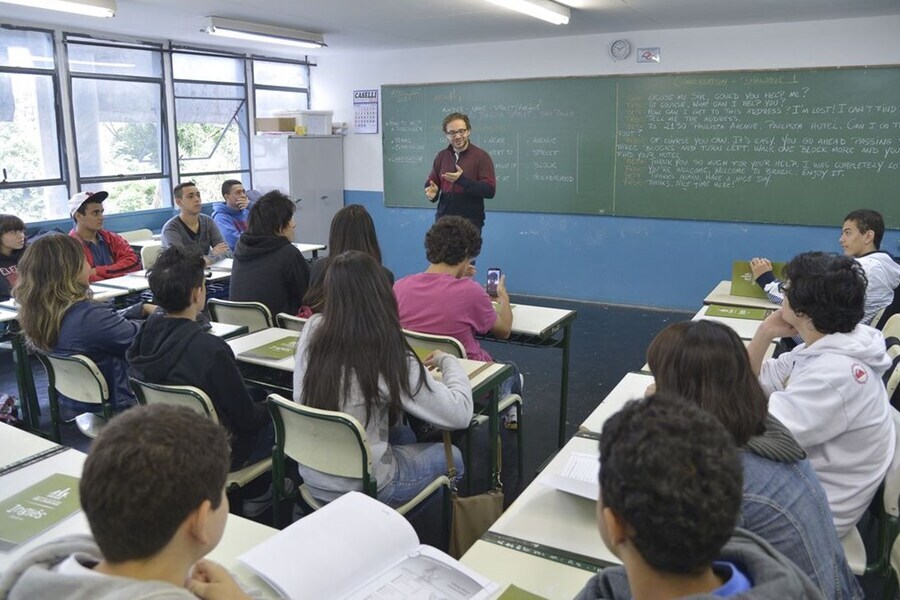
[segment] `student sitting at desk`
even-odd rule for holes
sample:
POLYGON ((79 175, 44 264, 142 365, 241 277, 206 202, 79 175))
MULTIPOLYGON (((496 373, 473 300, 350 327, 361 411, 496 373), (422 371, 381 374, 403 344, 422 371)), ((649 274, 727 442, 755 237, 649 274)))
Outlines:
POLYGON ((794 257, 785 267, 784 305, 763 321, 748 347, 751 364, 769 398, 769 411, 791 431, 798 442, 806 451, 827 495, 838 534, 843 537, 859 520, 875 494, 889 467, 895 452, 895 432, 886 390, 881 378, 890 364, 881 332, 861 323, 866 289, 865 275, 859 263, 848 257, 811 252, 794 257), (806 342, 775 359, 763 360, 768 346, 777 337, 798 335, 806 342))
MULTIPOLYGON (((840 244, 845 255, 856 259, 865 272, 867 282, 864 312, 861 322, 870 325, 878 312, 893 302, 894 290, 900 285, 900 265, 886 252, 879 250, 885 228, 882 215, 874 210, 860 209, 851 212, 844 219, 840 239, 840 244)), ((772 301, 778 304, 782 303, 784 295, 779 289, 780 282, 773 276, 771 263, 768 259, 756 257, 749 261, 753 276, 772 301)))
POLYGON ((194 251, 204 256, 207 266, 232 255, 214 220, 201 212, 202 206, 201 193, 194 182, 185 182, 176 186, 173 190, 175 201, 181 211, 165 223, 161 232, 161 243, 164 249, 174 245, 194 251))
POLYGON ((144 599, 250 599, 223 566, 202 558, 215 548, 222 538, 230 506, 224 490, 229 461, 226 431, 188 408, 162 405, 135 408, 109 422, 94 442, 85 462, 79 488, 81 505, 94 536, 74 535, 54 540, 27 553, 0 576, 0 597, 12 600, 29 600, 37 598, 144 599))
MULTIPOLYGON (((513 316, 509 298, 505 285, 505 276, 501 277, 497 287, 496 310, 484 288, 468 275, 473 260, 480 254, 482 242, 478 229, 464 218, 456 216, 441 217, 428 231, 425 238, 426 257, 430 264, 424 272, 405 277, 394 284, 402 327, 412 331, 453 337, 464 346, 468 358, 488 362, 493 361, 491 355, 483 349, 475 338, 477 334, 492 333, 496 338, 507 339, 511 335, 513 316)), ((517 370, 504 386, 502 394, 521 393, 521 377, 517 370)), ((513 428, 517 420, 516 406, 506 416, 507 427, 513 428)))
POLYGON ((297 206, 284 194, 276 190, 266 194, 257 201, 250 210, 247 230, 241 236, 235 249, 229 299, 235 301, 256 301, 266 305, 273 318, 281 312, 293 315, 297 313, 309 283, 309 266, 302 254, 293 244, 295 227, 294 214, 297 206))
POLYGON ((264 403, 265 393, 261 391, 259 401, 254 401, 245 385, 230 347, 220 338, 205 331, 196 319, 205 304, 204 260, 200 255, 174 247, 162 251, 148 276, 151 290, 164 314, 156 314, 149 318, 127 352, 131 376, 140 381, 166 385, 187 385, 199 388, 210 397, 221 423, 231 435, 231 470, 237 470, 270 456, 274 441, 274 427, 264 403))
POLYGON ((590 580, 575 600, 649 600, 683 598, 712 600, 721 597, 768 600, 793 599, 817 600, 824 597, 791 561, 754 534, 734 527, 741 508, 742 467, 732 437, 713 416, 679 397, 660 393, 641 400, 633 400, 604 423, 600 440, 600 493, 597 505, 598 528, 604 543, 625 565, 605 568, 590 580))
POLYGON ((827 599, 862 600, 863 593, 849 566, 833 524, 825 493, 803 450, 790 433, 776 418, 768 414, 768 399, 752 370, 744 344, 733 330, 717 321, 700 320, 675 323, 662 330, 651 343, 647 353, 648 362, 655 379, 651 391, 675 394, 692 401, 719 420, 739 447, 743 476, 743 496, 738 526, 757 534, 801 568, 827 599))
MULTIPOLYGON (((335 215, 331 223, 328 243, 330 256, 336 256, 350 250, 365 252, 374 258, 382 267, 382 271, 393 286, 395 276, 389 269, 383 266, 381 252, 372 218, 363 206, 354 204, 342 208, 335 215)), ((303 300, 304 307, 299 316, 309 317, 312 313, 321 312, 324 305, 324 281, 330 258, 324 258, 314 262, 311 271, 310 285, 303 300)))
POLYGON ((68 202, 69 211, 75 225, 68 235, 81 242, 84 254, 91 268, 90 282, 93 282, 121 276, 140 269, 140 261, 134 251, 125 239, 113 232, 103 229, 104 213, 103 202, 108 196, 108 192, 100 191, 95 193, 85 192, 74 195, 68 202))
MULTIPOLYGON (((333 257, 326 280, 327 311, 311 317, 301 333, 297 349, 294 376, 294 401, 311 407, 349 413, 364 425, 370 446, 378 500, 395 507, 409 501, 438 475, 447 473, 447 464, 442 443, 418 444, 411 429, 401 422, 402 413, 406 412, 439 428, 452 430, 468 428, 473 412, 471 385, 465 371, 456 358, 436 350, 425 362, 428 367, 441 369, 442 381, 434 380, 407 344, 399 323, 395 298, 380 266, 371 256, 356 250, 333 257)), ((328 476, 300 465, 300 473, 313 495, 323 501, 329 501, 348 491, 361 489, 359 480, 328 476)), ((454 446, 453 459, 458 473, 463 473, 461 455, 454 446)))
POLYGON ((10 300, 12 287, 16 284, 18 276, 17 265, 24 251, 26 238, 25 233, 25 224, 18 216, 6 214, 0 214, 0 301, 10 300))
POLYGON ((249 200, 242 184, 239 180, 230 179, 223 182, 221 190, 223 201, 214 205, 212 215, 229 248, 233 252, 239 237, 246 229, 249 216, 248 206, 249 200))
MULTIPOLYGON (((110 304, 92 300, 89 284, 91 269, 79 242, 64 234, 51 234, 42 237, 29 245, 19 264, 19 279, 13 293, 19 305, 18 320, 29 342, 42 351, 66 356, 76 354, 86 355, 96 363, 108 385, 110 402, 113 408, 123 408, 135 402, 129 386, 125 353, 140 328, 140 320, 151 314, 156 308, 154 304, 140 303, 117 313, 110 304)), ((97 406, 77 403, 77 409, 92 410, 97 406)))

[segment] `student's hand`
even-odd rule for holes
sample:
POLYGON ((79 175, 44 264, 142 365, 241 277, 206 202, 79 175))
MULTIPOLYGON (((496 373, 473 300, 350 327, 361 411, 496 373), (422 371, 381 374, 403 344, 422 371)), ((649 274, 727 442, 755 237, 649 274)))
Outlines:
POLYGON ((213 247, 211 253, 216 256, 224 254, 230 250, 225 242, 222 242, 213 247))
POLYGON ((463 171, 461 167, 457 166, 457 170, 453 172, 444 173, 441 175, 442 179, 452 183, 457 181, 462 175, 463 171))
POLYGON ((249 205, 249 201, 250 200, 245 197, 244 198, 237 201, 237 205, 239 210, 244 210, 249 205))
POLYGON ((778 309, 763 321, 758 330, 758 334, 762 335, 771 340, 781 337, 792 337, 798 334, 797 329, 789 323, 783 319, 783 309, 778 309))
POLYGON ((749 262, 753 278, 755 279, 759 278, 763 274, 772 271, 772 264, 767 258, 754 257, 749 262))
POLYGON ((143 303, 142 311, 143 317, 148 317, 154 313, 157 310, 158 306, 154 304, 148 303, 143 303))
POLYGON ((647 387, 644 394, 644 398, 649 397, 655 394, 657 389, 655 383, 650 383, 647 387))
POLYGON ((506 275, 501 275, 497 285, 497 299, 509 303, 509 296, 505 286, 506 275))
POLYGON ((426 367, 430 369, 434 369, 438 367, 442 357, 447 355, 446 353, 440 350, 434 350, 426 357, 423 363, 426 367))
POLYGON ((204 600, 249 600, 249 596, 245 593, 225 568, 219 564, 207 559, 202 559, 194 565, 190 578, 187 582, 187 589, 196 596, 204 600))
POLYGON ((429 179, 428 185, 425 189, 425 194, 427 199, 432 202, 434 201, 436 197, 439 190, 438 186, 434 182, 429 179))
POLYGON ((472 264, 469 264, 463 273, 463 277, 473 278, 476 276, 477 272, 476 266, 472 264))

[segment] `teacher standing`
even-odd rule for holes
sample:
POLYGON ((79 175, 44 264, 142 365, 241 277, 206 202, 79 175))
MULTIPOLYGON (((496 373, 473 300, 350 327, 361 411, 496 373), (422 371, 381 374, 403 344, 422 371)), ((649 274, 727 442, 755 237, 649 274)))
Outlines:
POLYGON ((460 216, 470 221, 481 232, 485 219, 484 199, 494 198, 496 191, 496 180, 493 161, 487 152, 470 143, 471 126, 468 115, 455 112, 446 116, 443 121, 443 130, 450 144, 436 155, 425 188, 426 198, 431 202, 438 202, 436 218, 451 215, 460 216))

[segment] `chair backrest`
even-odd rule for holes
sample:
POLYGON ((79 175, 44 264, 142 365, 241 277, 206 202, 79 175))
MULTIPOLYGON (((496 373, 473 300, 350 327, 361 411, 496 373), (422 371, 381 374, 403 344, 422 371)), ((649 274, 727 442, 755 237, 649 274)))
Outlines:
POLYGON ((128 231, 117 233, 129 243, 137 241, 152 239, 153 234, 150 229, 145 228, 141 229, 128 231))
POLYGON ((250 333, 272 327, 272 317, 270 311, 264 304, 257 302, 238 302, 214 298, 210 298, 207 303, 211 320, 236 325, 246 325, 250 333))
POLYGON ((885 373, 883 377, 889 400, 893 407, 900 410, 900 392, 897 391, 900 386, 900 356, 892 357, 892 363, 890 367, 885 373))
POLYGON ((184 385, 168 385, 156 384, 140 381, 134 378, 130 378, 131 387, 140 403, 148 405, 159 404, 167 404, 187 407, 210 419, 214 422, 219 423, 217 413, 211 400, 207 394, 198 388, 184 385))
POLYGON ((881 330, 885 338, 895 337, 896 338, 900 338, 900 314, 895 314, 886 320, 881 330))
POLYGON ((894 456, 884 479, 884 509, 886 513, 896 518, 900 517, 900 412, 891 408, 891 417, 894 423, 896 444, 894 456))
MULTIPOLYGON (((900 313, 900 287, 894 289, 894 294, 892 302, 880 312, 877 318, 873 319, 872 324, 875 327, 879 329, 884 330, 887 324, 891 318, 900 313)), ((900 259, 895 257, 894 261, 900 264, 900 259)))
POLYGON ((307 319, 287 314, 288 313, 278 313, 276 316, 276 323, 279 328, 292 330, 300 332, 306 324, 307 319))
POLYGON ((96 404, 104 404, 109 398, 109 394, 107 382, 97 366, 89 357, 79 354, 68 356, 53 355, 37 351, 37 355, 47 370, 50 385, 54 387, 57 392, 69 398, 82 402, 96 404))
POLYGON ((405 329, 403 331, 407 341, 412 348, 423 358, 422 354, 427 354, 434 350, 440 350, 458 358, 466 358, 466 352, 464 347, 459 341, 452 337, 439 335, 416 332, 405 329))
POLYGON ((141 248, 141 259, 142 265, 145 270, 153 267, 158 257, 163 252, 163 247, 160 245, 153 244, 155 245, 146 245, 141 248))
POLYGON ((282 453, 306 467, 331 475, 362 480, 364 490, 373 497, 377 490, 377 484, 371 476, 372 468, 371 452, 363 426, 350 414, 313 408, 296 403, 277 394, 271 394, 268 398, 268 406, 275 424, 277 453, 282 453))

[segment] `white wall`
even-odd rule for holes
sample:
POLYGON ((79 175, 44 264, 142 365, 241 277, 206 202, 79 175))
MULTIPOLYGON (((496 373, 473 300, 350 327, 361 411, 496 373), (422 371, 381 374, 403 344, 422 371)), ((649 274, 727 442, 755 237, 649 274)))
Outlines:
MULTIPOLYGON (((334 110, 335 121, 352 123, 352 89, 379 88, 382 84, 402 84, 565 76, 633 74, 721 70, 760 70, 765 69, 900 64, 900 16, 748 26, 649 31, 524 41, 461 45, 318 57, 318 67, 313 69, 312 100, 314 109, 334 110), (628 39, 634 47, 661 47, 660 64, 636 64, 633 52, 628 59, 617 63, 609 57, 608 46, 614 39, 628 39)), ((381 135, 350 135, 345 140, 345 187, 349 190, 383 191, 381 135)))

